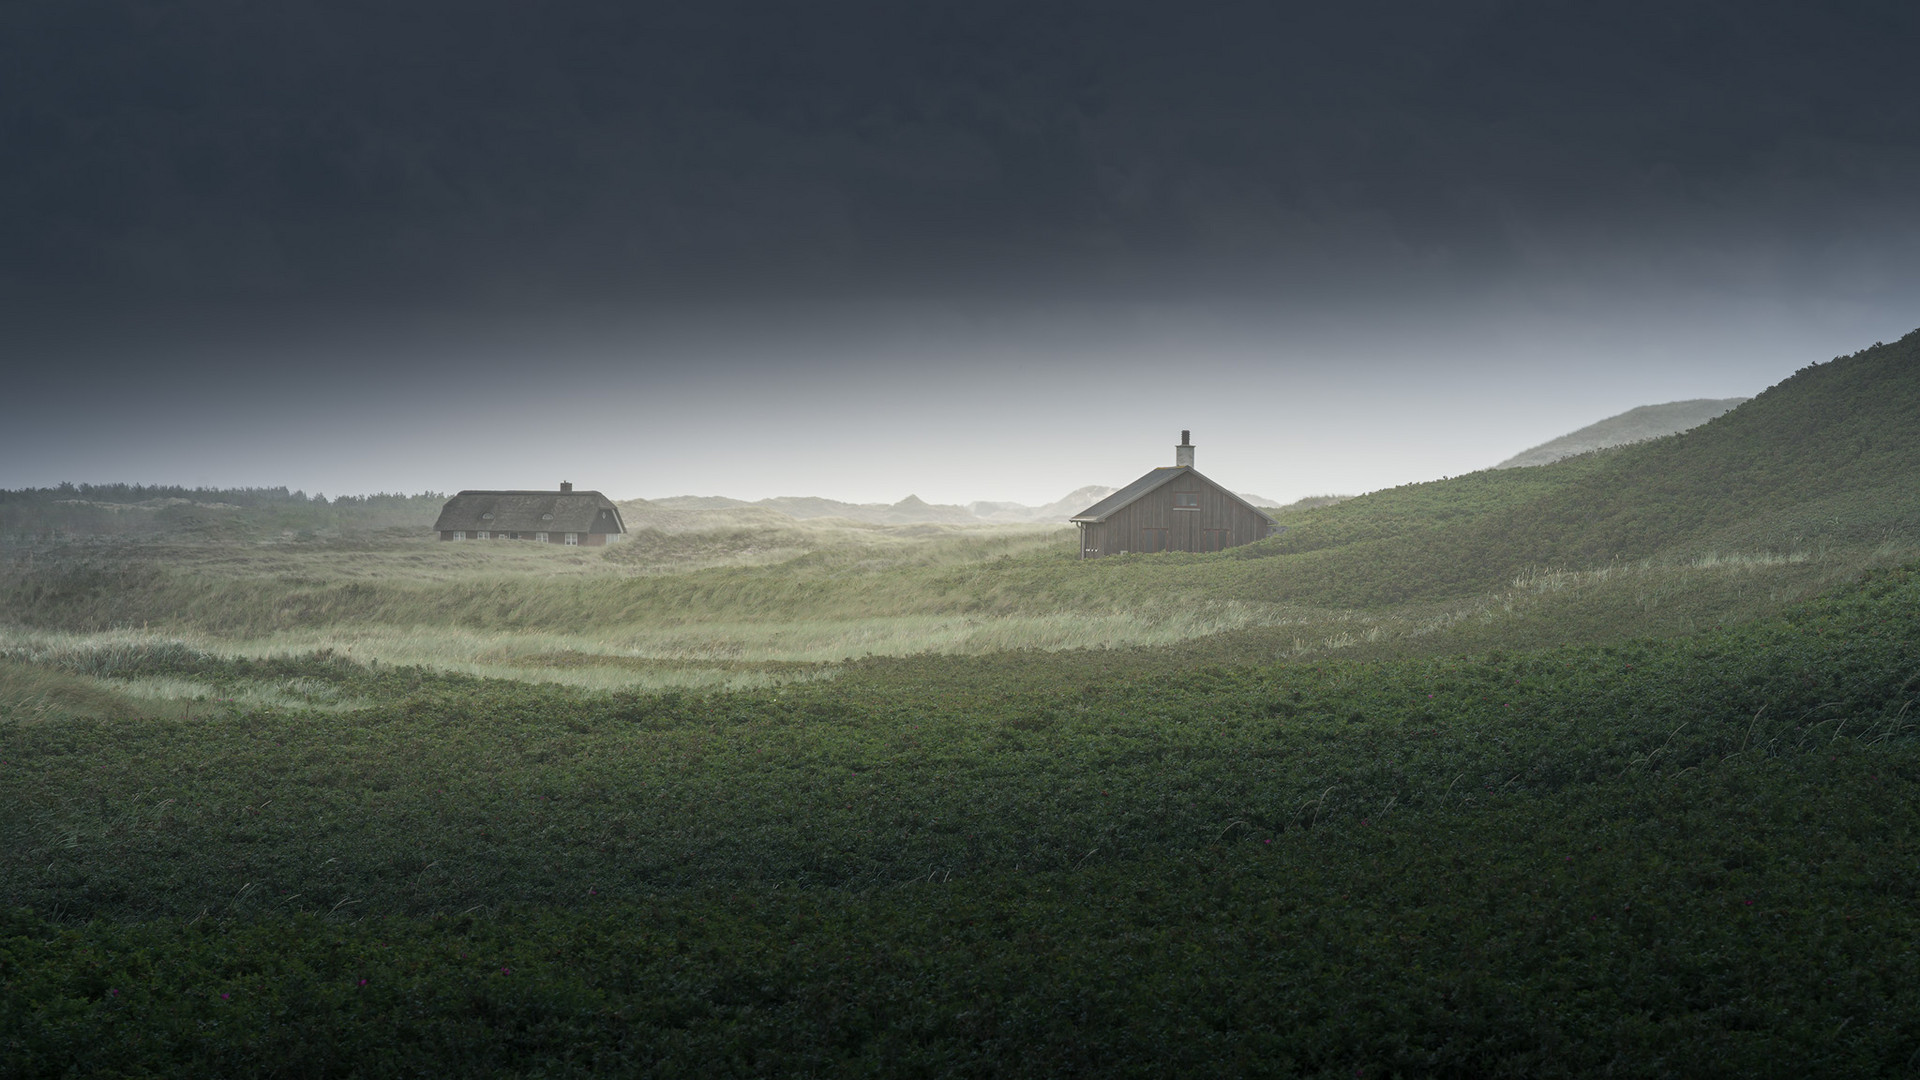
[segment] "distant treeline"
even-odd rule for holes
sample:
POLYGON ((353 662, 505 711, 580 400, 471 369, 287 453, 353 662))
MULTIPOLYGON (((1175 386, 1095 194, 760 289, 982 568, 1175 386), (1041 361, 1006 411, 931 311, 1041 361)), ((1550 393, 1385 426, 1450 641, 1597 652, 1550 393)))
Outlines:
POLYGON ((322 492, 309 496, 302 490, 290 490, 284 486, 235 488, 185 487, 177 485, 93 484, 64 482, 54 487, 0 490, 0 503, 74 499, 131 504, 154 500, 179 499, 203 503, 218 503, 245 508, 256 508, 293 505, 373 506, 410 504, 421 499, 444 503, 447 497, 444 493, 426 492, 416 495, 383 492, 364 495, 342 495, 330 499, 322 492))
POLYGON ((213 488, 172 485, 62 483, 54 487, 0 490, 0 540, 17 543, 79 538, 170 535, 217 539, 304 538, 394 528, 428 528, 447 498, 443 493, 346 495, 334 497, 280 487, 213 488))

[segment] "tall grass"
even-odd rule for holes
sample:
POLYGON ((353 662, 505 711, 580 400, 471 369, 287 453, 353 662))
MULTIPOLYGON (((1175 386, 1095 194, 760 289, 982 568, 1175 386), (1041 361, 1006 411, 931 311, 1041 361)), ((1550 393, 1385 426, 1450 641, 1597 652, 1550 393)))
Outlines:
POLYGON ((136 712, 131 702, 101 681, 15 660, 0 659, 0 722, 30 723, 81 718, 104 718, 136 712))
MULTIPOLYGON (((825 574, 805 566, 743 567, 631 578, 597 570, 589 579, 504 572, 423 586, 395 579, 314 586, 307 577, 210 580, 214 567, 152 587, 145 600, 161 605, 177 590, 194 594, 180 609, 149 622, 103 630, 0 627, 0 655, 102 677, 118 677, 113 657, 124 651, 184 650, 224 657, 273 658, 325 653, 364 664, 408 665, 477 676, 553 682, 583 688, 746 688, 830 676, 832 667, 860 657, 1128 650, 1183 648, 1218 662, 1262 662, 1337 654, 1375 658, 1487 647, 1537 647, 1655 633, 1681 633, 1758 616, 1874 566, 1896 561, 1910 552, 1903 544, 1827 555, 1713 552, 1698 557, 1618 563, 1590 570, 1529 568, 1500 588, 1445 602, 1374 608, 1339 608, 1226 596, 1230 587, 1190 588, 1197 574, 1235 583, 1237 572, 1279 561, 1248 563, 1221 556, 1143 557, 1084 564, 1043 551, 1012 555, 992 542, 940 540, 875 571, 847 552, 815 553, 821 562, 854 568, 825 574)), ((506 551, 501 567, 519 569, 521 555, 506 551)))

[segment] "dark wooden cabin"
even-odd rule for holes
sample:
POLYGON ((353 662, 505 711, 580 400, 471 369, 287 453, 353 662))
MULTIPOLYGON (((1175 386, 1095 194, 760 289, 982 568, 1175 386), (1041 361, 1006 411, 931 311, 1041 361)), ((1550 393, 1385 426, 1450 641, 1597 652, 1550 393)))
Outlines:
POLYGON ((578 546, 604 546, 626 532, 617 507, 599 491, 574 492, 570 483, 562 483, 558 491, 461 491, 446 503, 434 527, 442 541, 478 539, 520 540, 578 546))
POLYGON ((1174 467, 1157 468, 1070 519, 1078 528, 1082 559, 1134 552, 1213 552, 1267 538, 1279 530, 1273 517, 1193 469, 1194 450, 1189 432, 1183 431, 1174 467))

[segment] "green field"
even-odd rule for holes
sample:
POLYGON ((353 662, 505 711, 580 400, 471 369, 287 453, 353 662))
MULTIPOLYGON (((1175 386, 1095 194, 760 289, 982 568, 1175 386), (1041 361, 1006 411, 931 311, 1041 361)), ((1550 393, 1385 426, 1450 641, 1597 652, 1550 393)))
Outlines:
POLYGON ((170 505, 127 511, 147 490, 0 494, 0 1071, 8 1075, 887 1075, 1718 1076, 1911 1075, 1920 1054, 1920 334, 1801 373, 1692 433, 1528 469, 1491 471, 1283 513, 1283 536, 1219 554, 1074 559, 1070 530, 706 516, 661 519, 608 550, 422 540, 427 497, 321 504, 285 493, 169 493, 170 505))

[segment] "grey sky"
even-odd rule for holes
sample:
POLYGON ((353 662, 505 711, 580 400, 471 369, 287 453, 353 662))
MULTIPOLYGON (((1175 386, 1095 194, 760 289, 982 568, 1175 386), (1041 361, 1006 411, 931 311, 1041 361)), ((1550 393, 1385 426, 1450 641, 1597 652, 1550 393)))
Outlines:
POLYGON ((1909 4, 1769 2, 1214 4, 718 0, 675 8, 598 0, 275 3, 29 0, 0 9, 0 354, 10 381, 0 408, 0 486, 125 481, 279 485, 338 492, 578 482, 621 495, 719 494, 1048 501, 1083 483, 1118 483, 1159 462, 1179 428, 1195 430, 1204 471, 1275 498, 1377 487, 1477 468, 1614 412, 1667 399, 1751 395, 1802 366, 1920 326, 1920 102, 1906 82, 1920 11, 1909 4))
MULTIPOLYGON (((1484 468, 1521 449, 1635 405, 1687 398, 1751 395, 1807 364, 1908 331, 1892 311, 1751 304, 1563 312, 1411 309, 1273 318, 1208 308, 1055 311, 999 321, 922 308, 810 310, 740 316, 709 308, 675 326, 560 320, 502 330, 391 325, 303 335, 296 347, 270 328, 251 340, 177 347, 192 363, 165 353, 131 364, 123 341, 80 400, 50 388, 11 399, 0 441, 0 485, 15 487, 84 480, 299 487, 336 493, 552 484, 563 478, 620 496, 813 494, 856 501, 1049 501, 1084 483, 1118 484, 1167 457, 1181 427, 1194 429, 1203 471, 1237 487, 1284 500, 1329 491, 1354 492, 1484 468)), ((82 357, 59 364, 58 383, 87 368, 82 357)))

